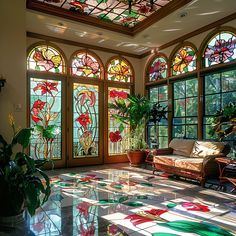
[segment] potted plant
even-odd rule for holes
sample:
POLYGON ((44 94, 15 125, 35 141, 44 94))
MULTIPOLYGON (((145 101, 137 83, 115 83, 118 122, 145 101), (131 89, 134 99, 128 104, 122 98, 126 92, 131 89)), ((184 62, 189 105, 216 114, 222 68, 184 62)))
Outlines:
POLYGON ((155 145, 152 145, 152 148, 157 148, 159 147, 158 138, 158 123, 163 119, 167 119, 166 115, 168 111, 167 110, 167 106, 163 107, 164 106, 161 106, 159 102, 155 102, 157 103, 153 103, 150 113, 149 118, 149 123, 154 124, 155 134, 155 139, 153 140, 155 145))
POLYGON ((121 99, 114 101, 114 103, 109 103, 109 108, 115 111, 112 115, 112 117, 120 122, 130 126, 131 131, 129 135, 125 137, 122 141, 123 148, 127 150, 127 155, 131 166, 138 166, 143 160, 145 156, 144 149, 148 147, 145 141, 145 125, 147 120, 149 116, 150 110, 151 108, 149 99, 143 96, 139 95, 128 95, 127 102, 121 99))
POLYGON ((26 150, 29 145, 32 128, 23 128, 17 131, 16 132, 14 120, 12 116, 10 116, 10 123, 13 129, 13 138, 9 144, 0 134, 0 205, 0 229, 6 229, 9 231, 14 231, 20 224, 22 227, 23 217, 24 219, 23 213, 26 209, 30 215, 34 215, 37 208, 41 206, 45 202, 46 202, 50 194, 50 184, 48 176, 39 168, 47 161, 41 160, 35 160, 28 155, 27 156, 26 150))
POLYGON ((236 140, 235 136, 236 132, 236 104, 234 103, 230 103, 227 105, 221 110, 216 112, 212 127, 209 133, 211 135, 217 135, 221 142, 224 138, 230 137, 228 136, 234 135, 233 138, 233 143, 232 147, 234 150, 235 152, 235 144, 236 140))

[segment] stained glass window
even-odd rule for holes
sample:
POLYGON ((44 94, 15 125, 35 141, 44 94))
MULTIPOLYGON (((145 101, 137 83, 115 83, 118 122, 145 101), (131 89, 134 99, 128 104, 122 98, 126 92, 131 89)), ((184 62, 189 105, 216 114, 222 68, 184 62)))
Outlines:
POLYGON ((214 117, 217 111, 222 109, 231 102, 232 102, 236 103, 236 70, 230 70, 228 71, 213 73, 205 76, 204 81, 204 109, 204 127, 203 131, 205 140, 206 139, 210 139, 214 138, 209 134, 213 120, 214 117))
POLYGON ((217 34, 216 34, 208 43, 206 48, 204 52, 204 59, 205 67, 208 67, 212 65, 223 63, 226 63, 235 60, 236 56, 236 35, 235 33, 227 32, 221 32, 217 34))
POLYGON ((52 47, 47 45, 40 45, 35 47, 30 51, 30 52, 28 56, 27 63, 27 69, 32 70, 39 71, 43 71, 57 73, 64 73, 65 71, 65 63, 63 58, 59 51, 52 47))
POLYGON ((73 75, 87 77, 97 78, 101 78, 101 68, 99 63, 95 57, 89 53, 85 52, 79 52, 73 57, 72 62, 72 69, 71 67, 72 73, 73 75))
MULTIPOLYGON (((125 125, 112 117, 111 118, 111 114, 115 114, 113 113, 117 111, 115 111, 111 109, 108 110, 108 124, 109 144, 109 154, 115 154, 124 153, 125 150, 122 149, 122 141, 123 137, 126 137, 129 133, 129 125, 125 125)), ((108 89, 108 103, 113 103, 121 98, 124 102, 128 102, 127 99, 129 93, 130 95, 130 90, 128 89, 110 87, 108 89)))
POLYGON ((108 80, 122 82, 131 82, 132 80, 132 73, 130 65, 124 60, 120 58, 114 58, 116 59, 112 59, 108 66, 107 75, 108 73, 108 80))
POLYGON ((158 57, 153 60, 149 69, 149 80, 150 82, 160 80, 158 79, 163 79, 167 77, 167 62, 165 58, 161 56, 159 57, 158 57))
POLYGON ((195 79, 190 79, 174 83, 174 99, 173 103, 174 107, 173 116, 173 128, 172 133, 174 138, 179 138, 196 139, 197 137, 198 117, 197 119, 198 113, 198 80, 194 78, 195 79))
POLYGON ((97 85, 87 85, 78 83, 74 83, 73 92, 73 148, 74 158, 79 158, 85 156, 98 156, 99 136, 99 108, 98 110, 99 97, 98 99, 99 90, 97 85))
MULTIPOLYGON (((167 148, 168 146, 168 122, 166 119, 162 119, 159 123, 155 124, 153 123, 149 123, 148 126, 148 143, 150 148, 167 148)), ((167 85, 163 85, 165 86, 161 86, 150 88, 149 93, 149 97, 151 102, 154 103, 159 103, 162 107, 166 107, 168 104, 168 94, 167 85)))
POLYGON ((34 78, 30 78, 30 126, 34 129, 30 145, 30 155, 37 159, 61 159, 61 120, 62 116, 61 111, 62 106, 61 103, 61 82, 54 80, 47 80, 34 78))
POLYGON ((157 0, 153 1, 153 5, 151 8, 149 0, 135 1, 132 4, 132 8, 131 12, 129 12, 127 3, 120 0, 60 0, 36 0, 39 2, 50 4, 57 8, 61 8, 68 11, 67 15, 69 15, 69 12, 80 14, 97 18, 107 22, 112 22, 116 24, 122 25, 126 27, 134 27, 138 23, 144 20, 149 16, 159 10, 167 4, 173 0, 157 0))
POLYGON ((192 47, 188 46, 183 46, 185 47, 181 47, 176 53, 173 58, 172 65, 172 74, 173 76, 189 72, 196 70, 196 53, 194 49, 192 47))

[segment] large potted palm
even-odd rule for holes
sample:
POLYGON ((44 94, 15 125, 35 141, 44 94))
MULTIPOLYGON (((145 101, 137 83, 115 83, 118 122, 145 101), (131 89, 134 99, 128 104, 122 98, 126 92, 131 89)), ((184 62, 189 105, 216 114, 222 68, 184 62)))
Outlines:
POLYGON ((37 208, 41 206, 45 202, 46 202, 50 194, 50 184, 48 176, 39 168, 47 162, 45 161, 35 160, 28 155, 27 154, 26 150, 29 145, 32 128, 24 128, 16 131, 13 118, 11 116, 10 122, 13 129, 13 138, 9 144, 0 134, 0 209, 0 234, 4 236, 3 230, 5 230, 12 235, 21 235, 19 234, 28 235, 22 231, 25 225, 24 220, 24 212, 29 212, 30 215, 34 215, 37 208))
POLYGON ((112 117, 122 123, 130 126, 130 135, 126 136, 122 141, 123 148, 126 149, 128 158, 131 166, 139 166, 143 160, 145 156, 144 149, 148 147, 145 141, 145 125, 150 113, 151 108, 151 104, 148 98, 140 95, 128 95, 127 102, 121 99, 117 100, 113 103, 109 103, 109 108, 115 111, 112 115, 112 117))

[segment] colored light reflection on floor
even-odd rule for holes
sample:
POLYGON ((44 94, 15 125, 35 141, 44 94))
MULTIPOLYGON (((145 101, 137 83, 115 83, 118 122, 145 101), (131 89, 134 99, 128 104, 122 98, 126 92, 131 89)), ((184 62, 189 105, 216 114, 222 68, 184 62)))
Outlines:
POLYGON ((227 236, 236 235, 236 195, 219 192, 213 190, 205 189, 187 182, 170 179, 166 175, 152 176, 151 171, 135 168, 127 168, 127 164, 123 169, 119 165, 119 169, 113 168, 107 168, 103 166, 92 168, 74 169, 70 172, 67 170, 56 171, 50 173, 52 176, 54 172, 58 173, 51 177, 52 193, 48 201, 43 207, 38 210, 36 215, 30 219, 30 229, 37 235, 79 235, 83 236, 102 235, 113 235, 117 236, 128 235, 160 235, 176 235, 183 236, 198 235, 202 236, 209 235, 220 236, 224 235, 227 236))

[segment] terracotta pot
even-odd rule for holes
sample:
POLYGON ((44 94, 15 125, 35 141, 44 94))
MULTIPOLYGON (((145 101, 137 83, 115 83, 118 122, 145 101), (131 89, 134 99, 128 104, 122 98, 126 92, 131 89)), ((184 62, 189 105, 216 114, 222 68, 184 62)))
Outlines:
POLYGON ((145 158, 145 151, 137 150, 131 150, 127 152, 127 155, 130 162, 130 166, 137 167, 139 167, 144 160, 145 158))

